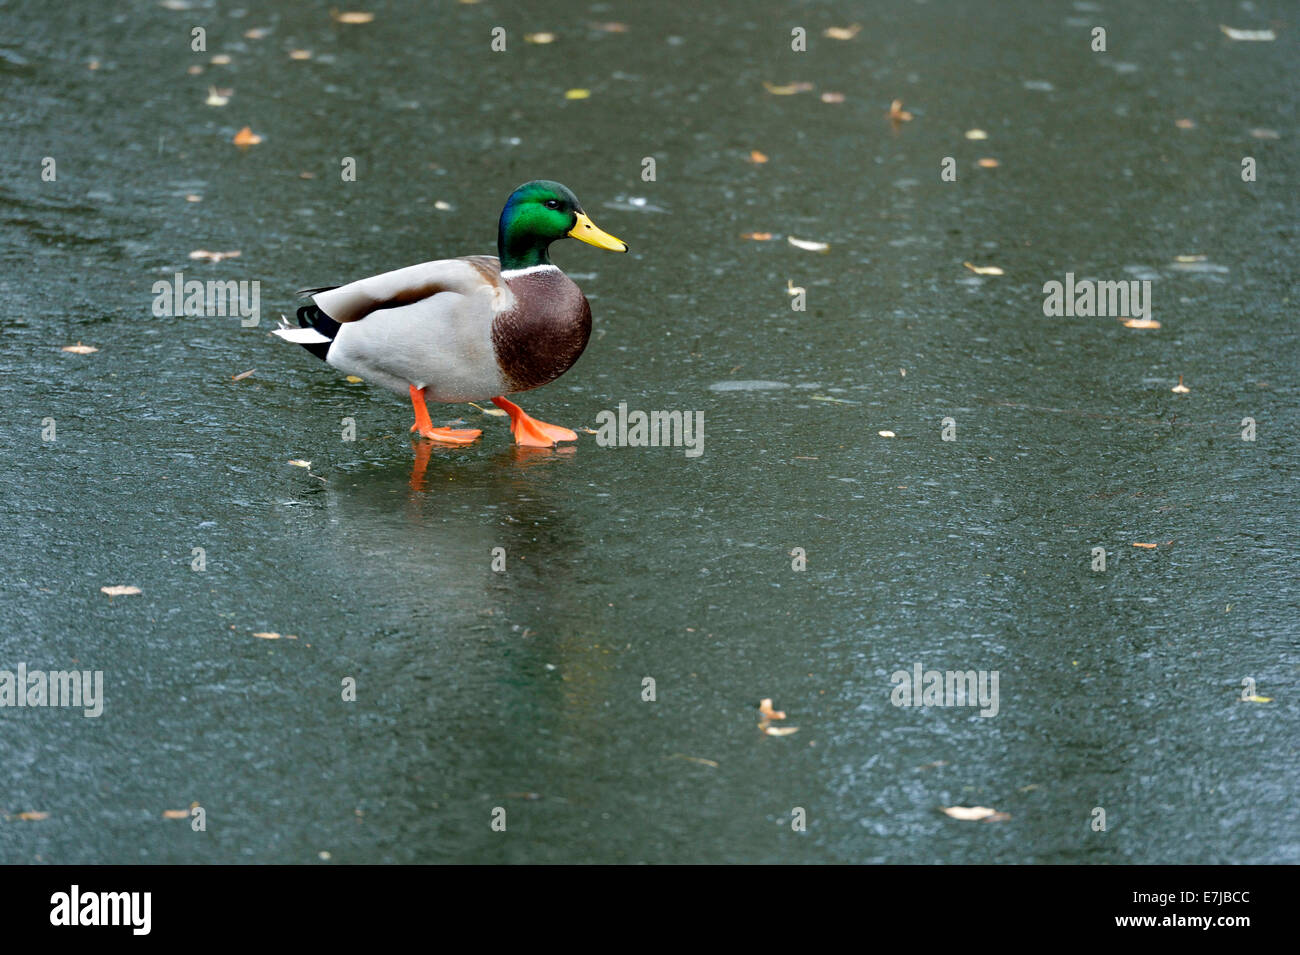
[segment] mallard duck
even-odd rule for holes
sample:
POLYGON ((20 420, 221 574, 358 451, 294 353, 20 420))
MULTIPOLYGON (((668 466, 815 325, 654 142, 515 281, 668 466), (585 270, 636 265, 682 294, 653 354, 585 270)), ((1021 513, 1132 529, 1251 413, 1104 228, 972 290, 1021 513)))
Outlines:
POLYGON ((476 255, 427 262, 337 286, 303 290, 311 302, 296 311, 300 328, 284 322, 273 333, 300 345, 340 371, 410 396, 416 418, 411 430, 432 441, 468 445, 481 435, 480 429, 434 428, 428 413, 427 399, 448 403, 490 400, 509 415, 516 444, 545 448, 578 437, 572 430, 533 419, 504 395, 534 389, 555 380, 575 363, 587 345, 591 328, 590 306, 582 292, 549 258, 550 244, 569 236, 603 249, 626 253, 627 244, 596 227, 572 191, 556 181, 536 180, 518 187, 507 199, 499 220, 498 257, 476 255))

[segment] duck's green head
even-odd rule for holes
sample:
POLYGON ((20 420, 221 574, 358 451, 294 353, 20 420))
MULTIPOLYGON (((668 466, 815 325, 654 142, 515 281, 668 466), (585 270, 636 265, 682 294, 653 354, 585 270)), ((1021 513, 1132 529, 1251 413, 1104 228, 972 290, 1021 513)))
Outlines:
POLYGON ((551 242, 570 236, 603 249, 627 253, 626 243, 600 230, 583 211, 577 198, 569 188, 555 181, 536 180, 520 186, 509 197, 503 209, 499 224, 498 250, 502 269, 507 270, 550 264, 548 250, 551 242))

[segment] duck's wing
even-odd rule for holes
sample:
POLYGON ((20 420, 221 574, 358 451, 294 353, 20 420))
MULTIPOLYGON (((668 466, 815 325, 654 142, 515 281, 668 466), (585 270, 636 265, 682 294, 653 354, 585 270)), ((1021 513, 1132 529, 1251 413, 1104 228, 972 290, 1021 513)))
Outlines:
POLYGON ((514 299, 502 276, 499 261, 495 256, 468 256, 459 258, 432 261, 392 271, 340 286, 305 290, 301 293, 309 296, 325 315, 339 323, 358 322, 377 310, 412 304, 446 291, 468 296, 486 295, 491 297, 493 313, 510 307, 514 299))

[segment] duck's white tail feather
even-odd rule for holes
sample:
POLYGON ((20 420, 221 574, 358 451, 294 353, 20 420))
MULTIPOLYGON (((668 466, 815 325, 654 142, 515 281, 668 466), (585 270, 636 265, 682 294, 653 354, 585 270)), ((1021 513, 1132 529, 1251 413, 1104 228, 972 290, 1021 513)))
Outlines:
POLYGON ((303 345, 325 343, 331 342, 330 338, 313 328, 281 327, 273 330, 273 334, 287 341, 303 345))

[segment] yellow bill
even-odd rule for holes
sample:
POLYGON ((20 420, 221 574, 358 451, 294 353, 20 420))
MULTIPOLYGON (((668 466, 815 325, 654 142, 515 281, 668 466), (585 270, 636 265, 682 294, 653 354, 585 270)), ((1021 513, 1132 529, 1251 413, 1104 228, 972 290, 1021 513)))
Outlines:
POLYGON ((583 212, 576 212, 576 225, 568 232, 569 236, 602 249, 626 253, 628 249, 626 243, 605 232, 595 225, 589 217, 583 212))

